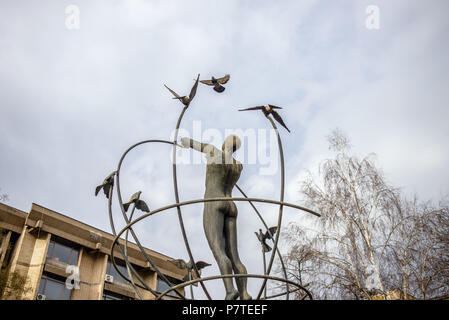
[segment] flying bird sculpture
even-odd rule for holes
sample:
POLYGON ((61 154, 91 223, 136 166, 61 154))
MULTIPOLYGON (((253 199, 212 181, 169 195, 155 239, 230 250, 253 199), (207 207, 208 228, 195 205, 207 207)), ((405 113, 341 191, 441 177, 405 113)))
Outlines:
POLYGON ((223 77, 217 79, 213 77, 212 76, 211 80, 200 80, 200 82, 209 86, 214 86, 213 88, 215 91, 220 93, 224 91, 225 89, 226 88, 222 86, 222 84, 226 84, 229 80, 230 79, 230 75, 228 74, 223 77))
POLYGON ((261 110, 267 118, 270 114, 272 114, 274 119, 280 124, 290 133, 290 131, 285 124, 281 117, 274 109, 281 109, 283 108, 272 105, 269 104, 265 106, 259 106, 243 109, 239 109, 239 111, 259 110, 261 110))
POLYGON ((195 96, 197 91, 198 83, 200 74, 198 74, 198 76, 192 88, 191 89, 189 96, 181 96, 164 84, 164 85, 174 96, 173 100, 174 99, 178 99, 184 106, 188 107, 195 96))
POLYGON ((268 231, 264 234, 261 229, 259 229, 259 233, 255 232, 256 235, 262 246, 263 252, 268 252, 272 250, 272 249, 266 242, 267 239, 272 239, 272 235, 273 237, 277 230, 277 226, 269 228, 269 233, 268 231), (271 236, 270 234, 271 232, 271 236))
POLYGON ((148 212, 150 211, 149 208, 146 203, 142 200, 140 200, 140 194, 143 192, 139 191, 133 194, 128 202, 123 204, 125 211, 128 211, 129 206, 133 203, 135 204, 135 208, 140 210, 144 212, 148 212))
MULTIPOLYGON (((194 269, 192 261, 190 261, 187 263, 182 259, 178 259, 174 260, 167 260, 176 266, 180 269, 184 270, 188 270, 188 274, 185 276, 183 280, 186 281, 190 280, 192 271, 194 269)), ((212 265, 203 261, 197 261, 195 264, 198 271, 208 266, 212 265)))
POLYGON ((110 191, 114 184, 114 177, 116 173, 116 171, 115 171, 113 172, 105 178, 102 184, 96 187, 95 192, 95 196, 97 196, 100 190, 103 189, 104 193, 109 200, 109 195, 110 191))

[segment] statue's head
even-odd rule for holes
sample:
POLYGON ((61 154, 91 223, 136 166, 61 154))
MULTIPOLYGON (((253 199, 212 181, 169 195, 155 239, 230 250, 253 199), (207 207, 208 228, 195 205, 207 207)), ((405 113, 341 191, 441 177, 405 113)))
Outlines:
POLYGON ((230 135, 228 136, 227 136, 222 146, 222 148, 223 152, 228 151, 232 152, 232 153, 239 149, 241 146, 241 141, 239 137, 235 135, 230 135))

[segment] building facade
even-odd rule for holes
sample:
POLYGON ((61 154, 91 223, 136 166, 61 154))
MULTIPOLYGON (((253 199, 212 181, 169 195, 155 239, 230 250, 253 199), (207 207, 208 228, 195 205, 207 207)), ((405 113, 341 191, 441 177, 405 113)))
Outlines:
MULTIPOLYGON (((0 266, 10 274, 17 273, 26 278, 27 289, 15 299, 64 300, 126 300, 139 298, 136 294, 130 283, 123 278, 113 265, 110 258, 111 247, 114 239, 113 235, 33 203, 29 214, 1 203, 0 204, 0 229, 2 233, 0 248, 0 266)), ((149 264, 136 244, 129 242, 127 248, 129 261, 140 276, 151 289, 160 292, 165 291, 169 286, 160 279, 155 271, 149 264)), ((160 271, 174 284, 180 283, 186 274, 186 270, 179 269, 173 264, 169 262, 172 258, 149 249, 145 248, 145 252, 149 255, 160 271)), ((128 276, 125 262, 119 259, 122 255, 117 245, 113 254, 118 268, 123 275, 128 276)), ((155 299, 154 295, 149 290, 139 289, 143 299, 155 299)), ((124 247, 124 241, 120 240, 120 244, 124 247)))

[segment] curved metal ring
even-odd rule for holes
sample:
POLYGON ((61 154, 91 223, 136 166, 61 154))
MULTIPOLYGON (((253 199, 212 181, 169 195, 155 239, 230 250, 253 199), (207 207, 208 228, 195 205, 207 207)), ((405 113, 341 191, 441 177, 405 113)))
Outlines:
MULTIPOLYGON (((181 120, 188 106, 183 109, 178 119, 174 141, 158 140, 149 140, 143 141, 132 146, 122 155, 116 172, 117 180, 117 193, 121 210, 124 218, 127 224, 117 236, 114 231, 115 238, 111 249, 111 257, 113 265, 122 276, 116 265, 113 252, 115 244, 121 247, 117 240, 126 229, 125 252, 121 255, 127 255, 127 246, 128 232, 131 232, 133 237, 141 251, 160 277, 170 285, 170 281, 163 275, 141 245, 131 226, 141 220, 151 215, 161 211, 176 207, 179 221, 184 241, 190 260, 194 262, 185 231, 180 207, 184 205, 203 202, 216 201, 246 201, 250 203, 264 224, 263 220, 251 201, 279 204, 279 209, 277 229, 280 230, 283 210, 284 205, 292 207, 320 216, 319 214, 308 209, 290 204, 284 202, 284 186, 285 180, 284 161, 282 145, 278 129, 271 118, 267 117, 276 132, 281 162, 281 180, 280 201, 269 200, 253 198, 247 198, 245 194, 239 189, 246 198, 245 199, 237 198, 221 198, 194 200, 179 203, 176 168, 176 158, 177 136, 181 120), (120 167, 124 158, 129 151, 135 147, 146 142, 162 142, 174 145, 173 152, 173 180, 176 202, 175 204, 157 209, 131 222, 132 215, 128 218, 124 210, 121 196, 119 180, 120 167)), ((266 273, 267 274, 263 276, 264 280, 257 297, 259 299, 266 285, 274 260, 275 253, 277 252, 283 265, 282 258, 278 249, 278 243, 280 235, 280 231, 276 235, 274 242, 273 251, 271 255, 266 273)), ((136 291, 138 291, 133 281, 126 257, 125 258, 128 274, 131 280, 124 276, 133 286, 136 291)), ((285 277, 287 301, 290 293, 289 286, 289 280, 285 277)), ((195 282, 200 282, 204 292, 209 299, 211 298, 200 278, 195 282)), ((180 292, 176 291, 182 298, 186 299, 180 292)), ((196 271, 196 266, 194 263, 194 268, 196 271)), ((179 287, 175 285, 173 288, 179 287)))
MULTIPOLYGON (((176 151, 178 134, 180 125, 183 117, 190 104, 190 101, 189 104, 185 106, 182 110, 177 122, 175 130, 173 145, 174 145, 172 156, 172 173, 173 183, 175 198, 176 203, 179 203, 179 195, 177 179, 177 169, 176 160, 177 156, 176 151)), ((178 216, 178 221, 180 226, 183 239, 189 258, 197 275, 200 274, 193 257, 185 229, 180 206, 176 207, 178 216)), ((204 284, 201 282, 200 284, 206 296, 211 300, 210 294, 208 292, 204 284)))
POLYGON ((228 278, 240 278, 244 277, 249 278, 261 278, 265 280, 265 281, 269 280, 273 280, 288 283, 298 288, 298 290, 303 290, 310 299, 313 300, 313 298, 309 291, 302 286, 290 280, 282 278, 272 276, 268 275, 244 274, 228 274, 226 275, 214 276, 206 277, 185 282, 182 283, 168 289, 159 295, 155 300, 159 300, 170 292, 189 285, 203 281, 207 281, 212 280, 228 278))
MULTIPOLYGON (((250 201, 249 202, 254 211, 261 221, 274 244, 274 237, 265 221, 260 213, 254 204, 250 201)), ((278 257, 280 261, 282 269, 284 275, 284 279, 288 279, 287 273, 283 259, 281 254, 279 248, 276 247, 275 250, 277 251, 278 257)), ((248 197, 242 189, 236 184, 236 187, 245 198, 249 198, 248 197)), ((289 300, 289 296, 290 292, 289 287, 287 282, 286 285, 286 296, 287 294, 286 300, 289 300)), ((264 262, 265 264, 265 259, 264 262)))
POLYGON ((300 206, 285 202, 281 202, 276 200, 263 199, 255 198, 240 198, 220 197, 217 198, 211 198, 191 200, 165 206, 158 209, 152 211, 143 215, 131 222, 126 225, 116 236, 112 244, 111 251, 111 256, 113 256, 113 251, 116 244, 121 235, 129 228, 138 222, 146 218, 159 212, 167 210, 172 208, 198 203, 210 202, 219 201, 243 201, 250 202, 248 201, 267 203, 282 205, 305 211, 317 216, 319 217, 321 215, 309 209, 300 206))
MULTIPOLYGON (((283 152, 282 143, 279 132, 274 122, 268 115, 267 118, 270 122, 276 133, 277 137, 280 158, 281 170, 281 180, 280 185, 281 183, 280 194, 280 202, 284 202, 284 195, 285 175, 284 156, 283 152)), ((279 209, 277 229, 278 231, 276 234, 273 247, 268 266, 267 267, 266 274, 269 275, 274 261, 275 254, 277 250, 281 227, 283 212, 283 206, 284 205, 280 204, 279 209)), ((266 278, 263 282, 259 292, 256 299, 260 299, 267 281, 266 278)), ((289 289, 287 283, 287 300, 289 295, 288 296, 289 289)))
MULTIPOLYGON (((319 217, 319 214, 309 209, 293 204, 274 200, 254 198, 236 198, 223 197, 219 198, 212 198, 192 200, 169 205, 160 208, 152 211, 141 216, 133 221, 128 223, 120 232, 116 234, 113 242, 111 248, 111 259, 115 266, 114 249, 117 244, 118 246, 118 240, 124 232, 138 222, 146 218, 159 212, 167 210, 173 208, 198 203, 210 202, 219 201, 244 201, 249 202, 251 201, 256 202, 276 204, 280 204, 310 213, 319 217)), ((117 270, 121 276, 127 279, 119 270, 117 270)), ((197 280, 201 283, 201 278, 197 280)))
MULTIPOLYGON (((145 140, 137 143, 128 148, 124 153, 120 159, 119 164, 117 170, 117 189, 118 197, 121 209, 123 201, 121 197, 120 186, 119 174, 121 167, 123 161, 126 156, 131 150, 140 145, 153 142, 164 143, 172 145, 176 144, 170 141, 155 139, 145 140)), ((133 237, 136 241, 140 250, 144 255, 155 270, 159 274, 161 273, 159 269, 155 265, 151 259, 147 255, 143 248, 140 244, 140 242, 137 238, 132 229, 128 230, 133 234, 133 237)), ((305 208, 293 205, 293 207, 307 211, 311 213, 319 216, 320 215, 309 210, 305 208)), ((120 270, 117 270, 122 277, 130 282, 134 287, 134 282, 127 277, 121 274, 120 270)), ((253 206, 257 214, 257 209, 255 209, 251 202, 251 199, 244 194, 247 201, 253 206)), ((131 219, 128 219, 126 215, 122 210, 123 217, 124 217, 126 222, 129 223, 131 219)), ((113 255, 111 255, 111 259, 114 266, 116 265, 115 260, 113 255)), ((272 202, 269 200, 259 199, 259 202, 272 202)), ((113 230, 114 236, 116 236, 115 230, 113 230)), ((127 244, 125 240, 125 252, 127 244)), ((128 265, 127 259, 125 259, 126 264, 128 265)), ((175 205, 178 209, 179 208, 178 204, 175 205)), ((161 278, 165 280, 163 275, 161 278)), ((144 289, 148 290, 148 286, 144 289)), ((260 219, 261 218, 259 213, 258 215, 260 219)), ((129 273, 128 276, 132 279, 129 273)), ((136 285, 140 288, 142 286, 136 285)), ((228 198, 224 200, 229 200, 228 198)), ((111 221, 112 225, 114 223, 111 221)), ((234 200, 238 201, 237 199, 234 200)), ((171 283, 168 284, 171 285, 171 283)))
MULTIPOLYGON (((301 289, 299 288, 295 288, 297 289, 287 291, 277 294, 272 295, 267 297, 263 297, 259 299, 261 300, 266 300, 278 297, 299 291, 299 290, 302 290, 303 286, 301 289)), ((310 295, 307 294, 307 293, 299 300, 303 300, 310 295)))
MULTIPOLYGON (((121 195, 120 182, 120 174, 121 166, 126 156, 131 150, 140 145, 148 143, 163 143, 173 145, 174 143, 170 141, 158 139, 151 139, 147 140, 141 141, 133 145, 126 150, 121 157, 116 171, 116 176, 117 184, 116 182, 117 195, 119 202, 120 208, 124 219, 126 223, 130 222, 128 218, 124 209, 123 202, 121 195)), ((168 279, 158 268, 151 258, 146 252, 131 227, 130 232, 141 252, 154 270, 155 270, 158 276, 165 281, 171 286, 171 283, 168 279)), ((115 259, 111 256, 114 267, 119 274, 123 277, 122 274, 116 265, 115 259)), ((124 278, 133 284, 133 281, 124 276, 124 278)), ((176 292, 180 297, 185 298, 180 292, 176 292)), ((128 265, 127 259, 125 259, 126 264, 128 265)))

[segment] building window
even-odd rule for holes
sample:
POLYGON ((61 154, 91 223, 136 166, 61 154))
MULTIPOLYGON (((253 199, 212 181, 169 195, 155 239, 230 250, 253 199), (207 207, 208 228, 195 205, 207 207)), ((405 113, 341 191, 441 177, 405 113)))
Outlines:
POLYGON ((162 293, 169 289, 170 287, 166 282, 161 279, 158 278, 157 281, 157 291, 161 293, 162 293))
MULTIPOLYGON (((167 282, 158 277, 157 282, 157 286, 156 291, 159 291, 157 292, 162 293, 169 289, 170 289, 170 287, 167 282)), ((164 300, 171 300, 174 298, 179 298, 179 296, 174 292, 176 291, 172 290, 166 295, 161 299, 164 300)), ((180 283, 182 283, 178 280, 168 277, 166 278, 171 282, 172 286, 174 286, 180 283)))
POLYGON ((48 274, 44 274, 41 279, 38 293, 46 296, 46 300, 70 300, 71 290, 66 287, 65 281, 63 278, 48 274))
POLYGON ((77 265, 77 263, 79 252, 79 248, 74 244, 67 240, 58 237, 52 236, 49 246, 47 254, 47 258, 62 262, 71 265, 77 265))
MULTIPOLYGON (((113 277, 114 282, 118 281, 126 283, 130 283, 120 275, 117 271, 110 259, 109 258, 107 267, 106 274, 114 276, 113 277)), ((117 259, 115 259, 116 264, 121 273, 128 278, 128 274, 125 262, 117 259)))
POLYGON ((106 289, 103 293, 103 300, 133 300, 132 298, 127 296, 116 293, 110 291, 106 291, 106 289))
POLYGON ((3 259, 3 263, 1 267, 9 267, 11 262, 13 252, 15 248, 17 242, 20 236, 20 234, 13 232, 12 233, 9 241, 9 245, 6 248, 5 252, 3 252, 4 257, 3 259))

